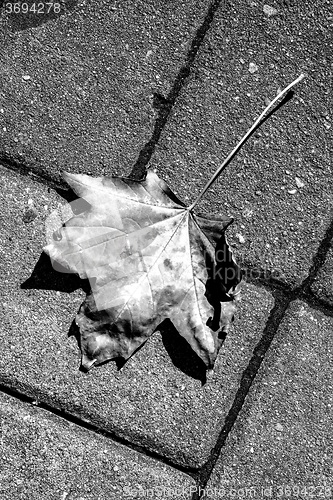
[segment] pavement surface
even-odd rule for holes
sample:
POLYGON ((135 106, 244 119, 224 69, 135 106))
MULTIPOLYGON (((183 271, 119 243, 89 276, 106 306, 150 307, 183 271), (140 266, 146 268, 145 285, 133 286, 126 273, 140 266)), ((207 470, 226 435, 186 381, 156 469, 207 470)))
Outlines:
POLYGON ((303 499, 326 497, 330 498, 332 483, 333 442, 331 429, 333 424, 333 380, 331 369, 333 358, 333 317, 325 315, 301 301, 295 301, 290 305, 276 334, 265 359, 249 392, 247 400, 227 441, 207 486, 207 498, 214 499, 214 489, 225 491, 223 498, 232 498, 235 490, 240 498, 244 490, 252 491, 256 498, 267 496, 272 498, 295 497, 303 499))
POLYGON ((41 7, 39 13, 18 3, 0 2, 0 174, 0 258, 2 279, 0 285, 0 336, 3 351, 0 362, 0 497, 6 499, 51 499, 68 500, 144 498, 302 498, 332 498, 332 421, 333 229, 331 87, 333 9, 328 1, 241 1, 123 2, 115 1, 65 1, 41 7), (236 218, 228 233, 231 246, 246 275, 236 319, 220 351, 213 374, 208 375, 172 325, 162 326, 120 371, 113 361, 83 374, 73 321, 88 286, 76 276, 56 272, 42 250, 58 226, 69 216, 67 201, 72 200, 61 177, 62 170, 100 175, 128 175, 140 179, 146 168, 154 168, 185 203, 192 203, 206 182, 271 99, 302 72, 307 75, 288 100, 253 135, 201 201, 198 210, 236 218))

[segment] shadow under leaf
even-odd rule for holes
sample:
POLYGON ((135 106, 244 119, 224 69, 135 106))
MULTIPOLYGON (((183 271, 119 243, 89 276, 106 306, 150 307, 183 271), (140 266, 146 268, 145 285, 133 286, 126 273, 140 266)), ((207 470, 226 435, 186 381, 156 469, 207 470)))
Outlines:
POLYGON ((171 360, 176 368, 180 369, 182 372, 190 377, 201 381, 203 386, 206 382, 206 371, 207 369, 204 363, 194 351, 186 340, 182 337, 169 319, 166 319, 159 325, 157 329, 161 334, 163 344, 170 357, 171 360))
POLYGON ((80 278, 77 274, 71 273, 57 263, 57 267, 60 271, 55 270, 49 257, 46 253, 43 252, 40 257, 33 270, 30 277, 24 282, 20 286, 21 289, 35 289, 54 290, 62 292, 71 293, 78 289, 82 289, 85 293, 89 293, 90 289, 90 284, 88 279, 84 280, 80 278))

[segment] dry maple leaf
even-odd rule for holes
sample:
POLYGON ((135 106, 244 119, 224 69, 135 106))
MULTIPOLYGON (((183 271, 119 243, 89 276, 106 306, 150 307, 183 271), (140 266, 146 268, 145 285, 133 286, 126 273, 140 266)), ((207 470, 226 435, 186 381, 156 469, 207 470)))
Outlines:
POLYGON ((225 238, 225 231, 232 219, 225 217, 208 217, 193 213, 194 207, 277 100, 305 76, 301 75, 281 92, 267 107, 208 182, 194 203, 189 207, 185 206, 155 173, 148 171, 145 179, 138 181, 129 178, 105 177, 94 178, 86 175, 65 174, 66 181, 77 195, 88 202, 89 208, 69 220, 56 234, 55 240, 44 249, 51 259, 83 278, 89 278, 91 289, 75 318, 81 335, 82 366, 88 370, 93 366, 117 357, 129 358, 149 337, 163 320, 170 319, 181 336, 185 338, 208 368, 212 368, 226 333, 234 317, 236 297, 239 293, 241 272, 233 258, 225 238))
POLYGON ((163 181, 154 172, 148 171, 145 179, 140 181, 125 178, 105 177, 94 178, 87 175, 64 174, 65 179, 74 192, 89 203, 89 209, 71 219, 57 232, 55 241, 44 248, 50 257, 68 270, 90 280, 91 292, 81 306, 76 318, 81 337, 82 365, 85 369, 116 357, 129 358, 152 333, 164 319, 169 318, 177 329, 208 367, 212 368, 219 349, 235 312, 234 296, 238 291, 237 285, 240 281, 240 270, 233 259, 224 236, 224 231, 233 220, 225 217, 211 219, 195 214, 182 204, 163 181), (221 329, 225 335, 219 336, 221 329))

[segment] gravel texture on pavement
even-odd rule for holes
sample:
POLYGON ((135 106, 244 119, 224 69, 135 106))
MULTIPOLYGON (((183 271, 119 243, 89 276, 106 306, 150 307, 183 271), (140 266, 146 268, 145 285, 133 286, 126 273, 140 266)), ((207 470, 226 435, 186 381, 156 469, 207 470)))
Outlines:
POLYGON ((158 496, 159 492, 165 492, 166 496, 186 499, 190 498, 190 488, 195 488, 195 481, 189 476, 148 457, 143 456, 137 452, 56 416, 42 409, 23 403, 1 392, 0 397, 1 462, 0 475, 0 495, 2 500, 97 500, 119 500, 158 496))
POLYGON ((291 304, 265 358, 236 423, 230 434, 207 487, 207 500, 215 500, 220 497, 214 494, 214 488, 219 489, 221 498, 246 498, 245 491, 254 498, 296 498, 302 500, 313 498, 332 498, 333 487, 332 476, 333 447, 332 434, 333 380, 331 367, 333 362, 333 319, 299 301, 291 304))
POLYGON ((168 94, 178 73, 186 62, 191 43, 206 14, 209 4, 208 0, 187 0, 177 3, 155 0, 128 2, 98 0, 93 2, 80 1, 65 14, 43 23, 46 14, 35 15, 42 21, 39 27, 31 29, 28 24, 21 31, 12 26, 12 21, 21 18, 26 19, 25 14, 8 16, 5 11, 1 10, 0 35, 1 52, 0 95, 0 158, 18 166, 28 168, 46 177, 59 178, 62 170, 109 175, 117 173, 128 174, 139 153, 152 134, 160 103, 160 96, 168 94))
POLYGON ((197 487, 193 497, 187 489, 184 498, 199 500, 199 485, 206 487, 206 499, 227 498, 331 498, 332 454, 332 261, 333 213, 332 140, 332 3, 327 0, 218 1, 196 0, 172 1, 62 0, 60 12, 38 15, 31 12, 8 13, 8 2, 0 1, 0 263, 0 339, 2 347, 0 366, 0 442, 1 446, 0 497, 10 500, 33 498, 68 500, 159 497, 158 485, 175 488, 164 497, 180 498, 178 486, 197 487), (236 219, 226 233, 237 260, 247 275, 235 321, 223 345, 212 374, 208 374, 180 335, 166 322, 120 370, 114 361, 91 370, 88 374, 80 372, 80 352, 72 322, 90 284, 71 274, 57 273, 42 250, 60 224, 72 216, 66 200, 72 200, 61 179, 62 170, 99 175, 143 175, 145 168, 154 168, 184 203, 192 203, 212 174, 270 101, 302 72, 306 75, 288 100, 261 125, 196 208, 207 214, 230 215, 236 219))

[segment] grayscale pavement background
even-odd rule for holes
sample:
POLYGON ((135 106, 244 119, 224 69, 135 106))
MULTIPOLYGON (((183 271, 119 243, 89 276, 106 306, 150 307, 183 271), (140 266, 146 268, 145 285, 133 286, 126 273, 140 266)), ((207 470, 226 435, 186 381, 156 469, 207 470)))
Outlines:
POLYGON ((0 293, 0 499, 92 500, 150 498, 215 499, 252 498, 332 498, 333 290, 332 59, 333 9, 330 0, 229 0, 81 0, 64 0, 57 4, 39 4, 39 12, 24 13, 23 3, 0 2, 0 252, 1 270, 0 293), (76 276, 56 273, 42 254, 49 215, 65 206, 68 193, 61 171, 142 177, 146 167, 154 168, 184 202, 192 203, 208 179, 268 103, 302 72, 307 76, 294 90, 294 96, 274 113, 251 138, 199 204, 202 212, 232 215, 236 220, 227 233, 236 258, 246 272, 241 303, 233 326, 219 354, 214 374, 205 380, 188 346, 175 331, 158 331, 119 372, 114 361, 84 373, 80 372, 80 350, 71 332, 74 316, 85 295, 76 276))

